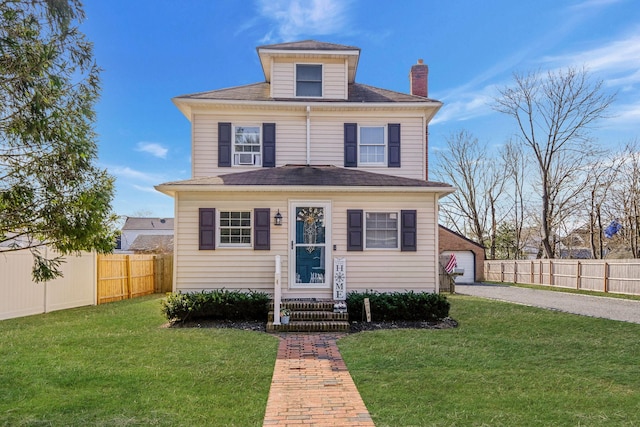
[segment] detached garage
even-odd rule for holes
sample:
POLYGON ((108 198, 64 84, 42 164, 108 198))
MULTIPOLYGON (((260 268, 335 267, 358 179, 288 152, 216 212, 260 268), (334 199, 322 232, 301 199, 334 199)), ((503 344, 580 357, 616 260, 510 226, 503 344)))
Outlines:
POLYGON ((440 254, 440 259, 444 260, 448 260, 451 254, 454 253, 457 261, 457 269, 465 271, 462 275, 458 275, 454 277, 455 282, 459 284, 462 283, 472 283, 476 281, 475 268, 475 254, 470 251, 445 251, 440 254))
POLYGON ((484 266, 485 252, 483 246, 441 225, 439 227, 439 247, 440 259, 446 263, 452 253, 456 255, 457 265, 457 269, 464 269, 464 275, 454 277, 456 283, 471 283, 484 280, 484 266))

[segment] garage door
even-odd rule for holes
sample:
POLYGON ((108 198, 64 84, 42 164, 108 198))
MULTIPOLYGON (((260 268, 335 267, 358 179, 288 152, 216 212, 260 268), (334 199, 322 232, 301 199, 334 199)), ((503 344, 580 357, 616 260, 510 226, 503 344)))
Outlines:
POLYGON ((473 252, 469 251, 444 251, 442 255, 448 257, 453 253, 455 254, 457 262, 457 269, 464 269, 464 274, 460 276, 455 276, 455 283, 473 283, 475 280, 475 256, 473 252))

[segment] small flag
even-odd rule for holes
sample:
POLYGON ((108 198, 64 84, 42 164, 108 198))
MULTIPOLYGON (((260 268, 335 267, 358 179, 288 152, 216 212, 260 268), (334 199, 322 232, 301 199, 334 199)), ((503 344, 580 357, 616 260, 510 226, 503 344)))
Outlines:
POLYGON ((622 225, 616 220, 613 220, 610 224, 604 231, 605 238, 606 237, 610 239, 622 229, 622 225))
POLYGON ((452 253, 450 256, 450 258, 445 268, 445 269, 447 273, 452 273, 455 267, 456 269, 457 265, 457 261, 455 256, 456 255, 452 253))

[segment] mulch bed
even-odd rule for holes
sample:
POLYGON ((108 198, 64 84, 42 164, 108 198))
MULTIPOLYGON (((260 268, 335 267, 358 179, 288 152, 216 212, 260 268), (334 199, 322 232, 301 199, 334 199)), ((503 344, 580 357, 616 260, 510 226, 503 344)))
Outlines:
MULTIPOLYGON (((436 322, 404 321, 374 322, 359 322, 355 321, 351 322, 350 333, 355 333, 365 331, 392 329, 448 329, 458 327, 458 322, 451 318, 446 318, 440 321, 436 322)), ((173 328, 226 328, 255 331, 262 332, 266 332, 266 322, 250 321, 225 321, 201 319, 195 321, 181 322, 174 323, 166 326, 173 328)))

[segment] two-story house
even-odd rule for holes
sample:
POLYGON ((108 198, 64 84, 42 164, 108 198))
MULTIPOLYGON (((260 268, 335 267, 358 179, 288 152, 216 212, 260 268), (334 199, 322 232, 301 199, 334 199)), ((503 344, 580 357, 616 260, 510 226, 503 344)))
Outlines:
POLYGON ((428 173, 427 125, 443 104, 427 97, 427 66, 420 61, 410 69, 411 95, 356 83, 360 48, 314 41, 259 46, 257 50, 265 82, 175 97, 173 101, 192 124, 192 179, 161 184, 155 188, 175 199, 175 228, 174 291, 189 292, 221 288, 273 292, 276 255, 281 261, 281 291, 283 298, 344 298, 344 285, 347 291, 438 291, 438 199, 454 190, 450 185, 426 180, 428 173))

